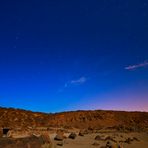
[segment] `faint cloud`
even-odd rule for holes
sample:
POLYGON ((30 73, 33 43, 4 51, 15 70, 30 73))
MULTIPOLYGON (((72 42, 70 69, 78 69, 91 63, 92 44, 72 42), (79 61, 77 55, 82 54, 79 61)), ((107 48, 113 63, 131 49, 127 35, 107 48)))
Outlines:
POLYGON ((88 80, 87 79, 86 77, 81 77, 78 79, 72 80, 71 79, 70 84, 74 84, 79 85, 84 83, 88 80))
POLYGON ((64 91, 64 89, 68 88, 74 85, 81 85, 87 82, 88 78, 87 78, 83 76, 84 77, 81 77, 77 79, 72 80, 65 83, 63 88, 58 90, 58 93, 60 93, 64 91))
POLYGON ((79 85, 84 84, 87 80, 87 78, 85 77, 80 77, 80 78, 69 81, 66 83, 65 82, 64 88, 71 87, 69 86, 75 85, 79 85))
POLYGON ((130 65, 124 68, 127 70, 132 70, 143 67, 148 66, 148 62, 144 62, 139 64, 134 65, 130 65))

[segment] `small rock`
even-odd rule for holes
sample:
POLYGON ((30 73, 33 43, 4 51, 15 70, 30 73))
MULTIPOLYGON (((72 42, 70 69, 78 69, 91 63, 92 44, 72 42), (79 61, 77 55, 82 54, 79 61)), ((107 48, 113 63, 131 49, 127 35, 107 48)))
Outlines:
POLYGON ((112 138, 113 137, 108 136, 107 137, 106 136, 104 140, 106 141, 109 140, 114 142, 118 142, 112 138))
POLYGON ((92 145, 96 146, 101 145, 97 142, 94 142, 92 145))
POLYGON ((59 146, 63 146, 63 142, 60 142, 56 144, 59 146))
POLYGON ((138 138, 134 137, 133 136, 133 140, 136 141, 140 141, 138 138))
POLYGON ((41 142, 44 144, 47 143, 51 143, 51 141, 49 135, 44 133, 45 134, 43 134, 39 137, 41 142))
POLYGON ((57 134, 54 139, 54 140, 59 141, 63 141, 64 138, 63 135, 57 134))
POLYGON ((98 134, 95 138, 95 140, 102 140, 101 136, 99 135, 98 134))
POLYGON ((75 133, 71 133, 69 136, 70 139, 75 139, 77 135, 75 133))
POLYGON ((109 140, 106 144, 106 147, 104 148, 121 148, 121 146, 119 144, 110 142, 109 140))
POLYGON ((84 136, 83 132, 79 132, 79 136, 84 136))
POLYGON ((79 135, 79 136, 83 136, 89 133, 88 130, 80 130, 79 135))
POLYGON ((131 144, 131 143, 133 140, 134 139, 128 138, 123 142, 130 144, 131 144))
POLYGON ((88 130, 84 130, 83 132, 84 136, 85 134, 89 134, 88 130))
POLYGON ((112 144, 109 140, 106 144, 107 145, 105 146, 110 148, 112 144))

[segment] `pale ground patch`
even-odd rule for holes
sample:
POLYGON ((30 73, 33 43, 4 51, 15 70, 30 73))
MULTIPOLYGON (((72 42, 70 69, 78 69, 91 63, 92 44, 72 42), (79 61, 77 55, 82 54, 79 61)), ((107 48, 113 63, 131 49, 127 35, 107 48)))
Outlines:
POLYGON ((101 135, 101 137, 104 137, 109 136, 114 137, 115 140, 119 142, 121 140, 126 140, 127 138, 131 138, 135 137, 140 140, 139 141, 135 141, 131 142, 131 144, 124 143, 120 144, 123 148, 148 148, 148 134, 146 133, 102 133, 98 134, 100 133, 97 133, 93 134, 88 134, 81 137, 82 136, 77 136, 76 139, 73 140, 68 138, 64 140, 64 145, 62 146, 57 146, 57 148, 87 148, 93 148, 97 147, 98 148, 102 146, 105 146, 107 141, 99 141, 95 140, 95 138, 97 135, 101 135), (95 143, 96 141, 99 145, 98 146, 94 146, 93 143, 95 143))

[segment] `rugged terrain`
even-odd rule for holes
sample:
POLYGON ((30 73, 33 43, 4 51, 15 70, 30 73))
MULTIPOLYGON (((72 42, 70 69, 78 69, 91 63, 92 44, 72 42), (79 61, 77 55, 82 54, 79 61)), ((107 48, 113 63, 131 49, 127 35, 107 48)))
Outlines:
POLYGON ((72 127, 82 129, 80 128, 88 129, 86 128, 93 129, 100 129, 105 128, 112 129, 114 128, 120 130, 132 130, 130 131, 147 130, 148 128, 148 113, 146 112, 134 112, 114 111, 104 111, 100 110, 90 111, 81 111, 65 112, 53 114, 48 114, 36 112, 27 111, 18 109, 8 108, 0 108, 0 127, 18 128, 35 127, 57 127, 70 128, 72 127))
POLYGON ((90 111, 80 111, 66 112, 51 114, 36 112, 27 111, 18 109, 8 108, 0 108, 0 147, 7 148, 56 148, 60 147, 67 148, 91 148, 95 147, 102 148, 148 148, 148 112, 135 112, 113 111, 104 111, 100 110, 90 111), (9 130, 7 133, 4 133, 4 130, 9 130))

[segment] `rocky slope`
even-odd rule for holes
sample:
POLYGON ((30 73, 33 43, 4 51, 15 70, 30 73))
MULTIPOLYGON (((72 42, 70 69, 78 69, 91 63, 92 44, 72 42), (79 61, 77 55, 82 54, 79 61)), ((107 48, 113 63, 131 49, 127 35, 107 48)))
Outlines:
POLYGON ((125 129, 130 130, 144 130, 148 129, 148 112, 134 112, 114 111, 104 111, 100 110, 90 111, 83 111, 65 112, 53 114, 48 114, 36 112, 27 111, 18 109, 6 108, 0 108, 0 127, 7 127, 14 128, 19 127, 17 128, 38 127, 61 127, 68 128, 73 127, 80 128, 99 129, 103 128, 123 130, 125 129))

